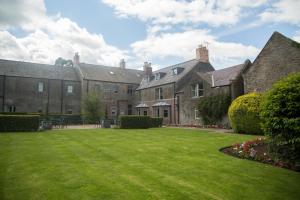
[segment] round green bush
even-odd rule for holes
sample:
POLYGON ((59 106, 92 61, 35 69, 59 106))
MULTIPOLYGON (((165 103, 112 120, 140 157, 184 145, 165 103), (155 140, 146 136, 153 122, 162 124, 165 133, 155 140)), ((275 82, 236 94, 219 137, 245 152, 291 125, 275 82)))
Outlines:
POLYGON ((252 93, 244 95, 243 95, 234 100, 230 106, 228 112, 229 121, 231 125, 235 132, 239 133, 250 134, 258 135, 263 133, 261 127, 260 122, 260 115, 259 117, 261 99, 262 99, 261 95, 257 93, 252 93))
POLYGON ((283 79, 274 84, 272 88, 267 92, 261 105, 261 117, 263 121, 262 126, 264 130, 266 135, 269 136, 270 143, 269 144, 269 148, 274 155, 280 158, 285 158, 291 160, 300 160, 300 72, 294 73, 283 79))

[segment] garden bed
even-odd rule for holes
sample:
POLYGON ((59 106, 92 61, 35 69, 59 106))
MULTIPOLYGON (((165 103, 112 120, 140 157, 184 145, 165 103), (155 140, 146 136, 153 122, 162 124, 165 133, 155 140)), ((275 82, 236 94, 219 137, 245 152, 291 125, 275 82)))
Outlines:
POLYGON ((259 162, 272 165, 278 167, 284 168, 300 172, 300 166, 295 164, 296 163, 280 160, 276 160, 272 158, 268 151, 268 147, 266 142, 264 138, 258 138, 255 140, 253 140, 245 142, 241 144, 238 143, 228 147, 221 148, 220 151, 224 153, 238 158, 245 159, 253 160, 259 162))

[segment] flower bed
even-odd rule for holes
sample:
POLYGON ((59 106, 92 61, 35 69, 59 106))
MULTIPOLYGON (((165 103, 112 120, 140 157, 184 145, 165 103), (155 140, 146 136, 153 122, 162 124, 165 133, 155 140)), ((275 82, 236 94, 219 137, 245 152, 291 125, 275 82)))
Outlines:
POLYGON ((300 171, 300 166, 293 163, 281 160, 276 160, 272 158, 268 151, 268 147, 266 142, 264 138, 257 138, 257 139, 249 141, 244 142, 240 144, 238 143, 231 146, 220 149, 220 151, 226 154, 234 156, 239 158, 252 160, 264 163, 273 165, 279 167, 285 168, 297 171, 300 171))

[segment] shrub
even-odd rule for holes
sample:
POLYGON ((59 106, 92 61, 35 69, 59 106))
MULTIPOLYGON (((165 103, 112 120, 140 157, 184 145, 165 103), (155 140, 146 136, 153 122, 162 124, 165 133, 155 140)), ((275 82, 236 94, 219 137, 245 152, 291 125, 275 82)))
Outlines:
POLYGON ((22 131, 37 131, 39 127, 39 116, 37 115, 0 115, 0 131, 3 132, 22 131))
POLYGON ((272 88, 265 94, 264 100, 261 106, 261 116, 263 120, 263 128, 267 136, 269 136, 270 141, 269 145, 271 153, 277 157, 284 159, 284 158, 292 160, 300 160, 300 72, 290 75, 274 84, 272 88))
POLYGON ((155 127, 161 127, 163 123, 163 118, 156 117, 148 119, 150 120, 150 125, 149 126, 154 128, 155 127))
POLYGON ((259 116, 261 99, 262 99, 261 95, 256 93, 251 93, 249 94, 243 95, 234 100, 230 106, 228 112, 229 121, 231 125, 235 132, 239 133, 252 134, 263 134, 260 123, 261 121, 259 116))
POLYGON ((141 116, 127 115, 129 116, 123 115, 125 116, 120 116, 120 128, 125 128, 123 129, 132 128, 149 128, 150 124, 150 117, 148 116, 141 116))
POLYGON ((227 113, 231 100, 229 95, 225 94, 221 94, 219 95, 203 97, 199 100, 198 109, 201 116, 205 125, 213 124, 214 125, 221 121, 223 116, 227 113))
POLYGON ((69 125, 74 124, 74 125, 78 124, 82 124, 82 117, 81 115, 69 114, 48 114, 50 115, 45 115, 41 116, 41 120, 43 120, 61 122, 64 124, 68 124, 69 125))

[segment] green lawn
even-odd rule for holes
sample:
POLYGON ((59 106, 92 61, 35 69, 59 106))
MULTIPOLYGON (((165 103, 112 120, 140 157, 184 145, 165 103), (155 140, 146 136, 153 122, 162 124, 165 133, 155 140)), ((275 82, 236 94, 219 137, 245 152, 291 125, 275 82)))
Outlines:
POLYGON ((161 129, 136 130, 101 129, 85 130, 73 130, 53 131, 37 133, 16 133, 0 134, 0 199, 102 199, 184 199, 226 199, 230 200, 253 199, 300 199, 300 173, 295 172, 251 161, 238 159, 219 152, 219 148, 238 142, 254 138, 254 136, 214 133, 196 130, 163 128, 161 129))

